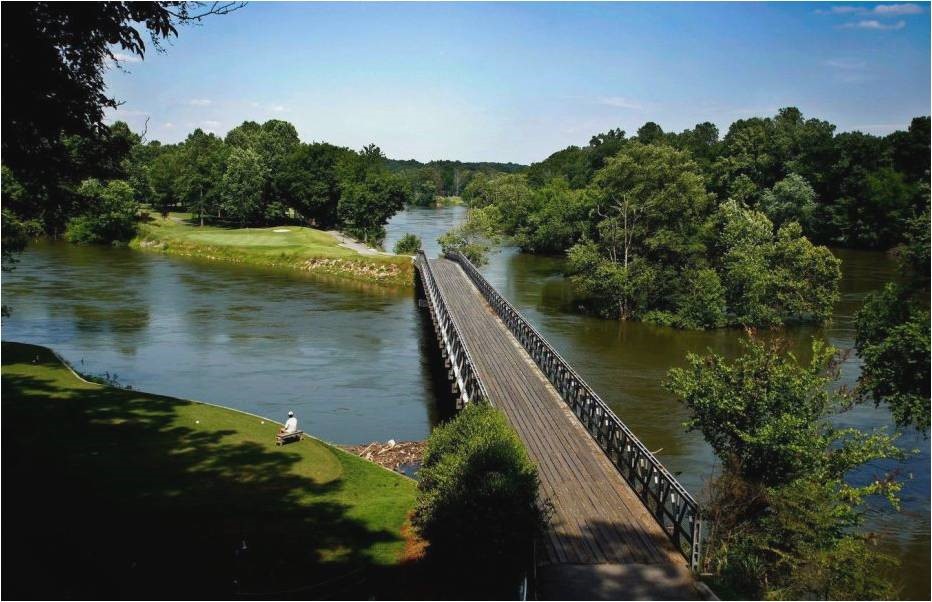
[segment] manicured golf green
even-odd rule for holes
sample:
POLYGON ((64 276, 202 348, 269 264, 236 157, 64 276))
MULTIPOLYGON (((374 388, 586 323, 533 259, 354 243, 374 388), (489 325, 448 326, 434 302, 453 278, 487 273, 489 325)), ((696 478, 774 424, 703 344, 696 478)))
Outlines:
POLYGON ((351 279, 393 285, 413 286, 413 271, 410 258, 385 255, 365 255, 344 247, 329 233, 311 228, 291 225, 265 228, 226 228, 211 226, 198 226, 189 219, 187 214, 171 214, 167 218, 155 217, 149 222, 141 225, 139 235, 131 244, 134 248, 159 251, 177 255, 271 267, 283 267, 328 274, 351 279))
POLYGON ((248 414, 195 402, 82 382, 46 348, 7 342, 2 343, 2 373, 4 522, 3 547, 6 554, 3 593, 6 597, 199 598, 272 593, 273 597, 366 597, 392 589, 404 544, 401 531, 416 496, 414 482, 312 438, 282 447, 273 445, 278 425, 248 414))

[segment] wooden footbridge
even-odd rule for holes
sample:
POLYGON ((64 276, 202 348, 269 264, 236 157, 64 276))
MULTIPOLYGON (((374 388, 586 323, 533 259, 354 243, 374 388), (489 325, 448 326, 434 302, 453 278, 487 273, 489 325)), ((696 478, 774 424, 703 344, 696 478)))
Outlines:
POLYGON ((542 496, 553 505, 549 528, 537 551, 538 581, 544 597, 570 599, 685 599, 702 597, 689 569, 698 567, 700 535, 699 507, 693 498, 618 417, 526 319, 490 285, 470 261, 458 253, 431 260, 421 251, 414 260, 443 353, 460 405, 483 399, 502 410, 518 433, 538 467, 542 496))

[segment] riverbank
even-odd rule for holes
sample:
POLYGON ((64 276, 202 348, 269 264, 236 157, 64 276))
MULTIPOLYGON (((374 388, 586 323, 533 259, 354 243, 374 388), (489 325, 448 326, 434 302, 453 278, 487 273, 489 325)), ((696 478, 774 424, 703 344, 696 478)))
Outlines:
POLYGON ((413 286, 413 267, 410 258, 380 253, 363 254, 345 245, 336 237, 325 231, 293 225, 267 228, 227 228, 211 226, 196 226, 188 221, 185 214, 170 214, 166 219, 158 215, 140 226, 138 235, 130 243, 130 248, 181 256, 277 268, 286 268, 389 286, 413 286))
POLYGON ((17 551, 8 558, 5 592, 13 597, 34 595, 38 586, 48 598, 123 597, 229 597, 239 594, 269 594, 279 598, 301 596, 366 598, 398 582, 406 540, 402 533, 417 492, 414 482, 313 438, 278 449, 273 443, 278 424, 249 414, 200 403, 90 383, 79 378, 47 348, 5 341, 2 345, 2 391, 6 516, 17 517, 4 535, 4 546, 17 551))

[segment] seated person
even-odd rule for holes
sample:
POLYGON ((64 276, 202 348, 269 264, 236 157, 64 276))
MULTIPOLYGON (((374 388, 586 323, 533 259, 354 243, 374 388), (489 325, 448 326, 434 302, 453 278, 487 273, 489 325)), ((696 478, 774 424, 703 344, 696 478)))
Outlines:
POLYGON ((296 433, 298 429, 297 420, 295 416, 293 411, 288 411, 288 418, 285 423, 284 427, 279 430, 279 434, 291 434, 296 433))

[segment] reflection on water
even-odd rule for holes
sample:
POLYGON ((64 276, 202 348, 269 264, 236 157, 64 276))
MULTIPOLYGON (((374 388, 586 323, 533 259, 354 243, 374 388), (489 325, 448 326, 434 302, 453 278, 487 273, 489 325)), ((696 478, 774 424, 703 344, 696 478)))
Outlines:
MULTIPOLYGON (((276 418, 293 407, 302 420, 302 427, 329 440, 345 443, 423 438, 440 416, 435 401, 449 392, 425 311, 417 309, 413 292, 281 272, 162 257, 125 250, 42 244, 29 249, 13 273, 3 274, 4 303, 13 307, 13 317, 3 320, 3 338, 51 345, 88 373, 116 372, 123 382, 149 391, 213 401, 276 418)), ((713 456, 699 433, 684 432, 685 412, 660 385, 669 367, 682 365, 687 352, 736 354, 740 332, 735 330, 696 332, 594 318, 575 314, 572 292, 562 275, 563 259, 523 255, 507 248, 491 256, 484 275, 546 336, 691 491, 698 493, 713 468, 713 456)), ((871 508, 869 527, 882 535, 885 546, 903 562, 897 574, 906 598, 929 598, 929 440, 910 429, 899 439, 902 448, 920 450, 905 462, 871 466, 852 476, 860 480, 896 468, 904 482, 902 512, 896 514, 880 501, 871 508)), ((824 337, 841 350, 854 347, 854 315, 866 294, 895 276, 892 261, 878 253, 838 251, 843 263, 842 295, 830 324, 822 328, 793 327, 785 333, 803 357, 812 336, 824 337)), ((385 247, 390 249, 405 232, 419 234, 429 255, 439 254, 436 238, 464 218, 462 206, 439 209, 409 209, 390 220, 385 247)), ((886 409, 861 406, 839 418, 841 423, 862 428, 893 425, 886 409)), ((842 368, 842 383, 850 385, 857 380, 861 362, 852 354, 842 368)))
POLYGON ((3 338, 50 345, 87 373, 118 373, 121 382, 148 391, 215 402, 279 419, 290 409, 296 410, 304 429, 339 443, 423 439, 435 419, 435 400, 446 388, 437 386, 423 342, 427 326, 411 290, 394 290, 350 284, 337 286, 300 273, 245 268, 209 262, 194 262, 125 250, 43 243, 30 248, 12 273, 3 274, 3 302, 13 308, 12 317, 3 319, 3 338))

